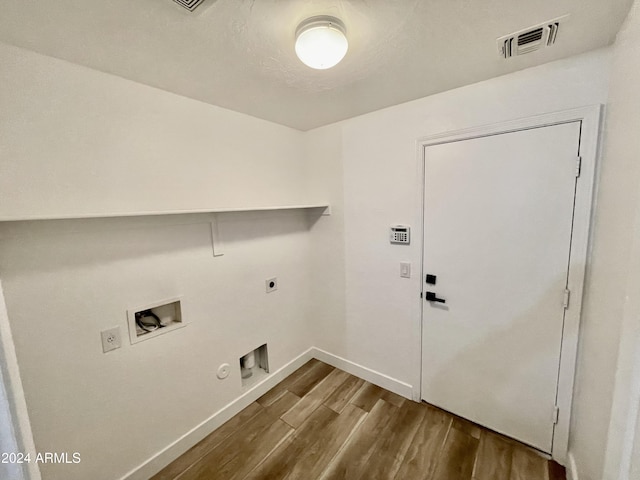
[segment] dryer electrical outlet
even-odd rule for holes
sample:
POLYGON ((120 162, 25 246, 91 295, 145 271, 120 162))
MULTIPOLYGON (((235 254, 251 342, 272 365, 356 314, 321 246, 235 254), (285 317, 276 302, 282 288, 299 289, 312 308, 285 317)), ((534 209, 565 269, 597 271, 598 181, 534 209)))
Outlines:
POLYGON ((277 290, 278 288, 277 281, 277 277, 275 277, 265 280, 266 292, 266 293, 270 293, 277 290))

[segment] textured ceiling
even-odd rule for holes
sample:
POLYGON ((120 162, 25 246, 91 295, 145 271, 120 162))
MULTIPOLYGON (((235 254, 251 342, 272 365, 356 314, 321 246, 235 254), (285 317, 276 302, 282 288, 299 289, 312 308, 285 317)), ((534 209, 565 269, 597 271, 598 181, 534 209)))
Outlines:
POLYGON ((601 47, 612 43, 632 0, 333 0, 209 0, 193 14, 169 0, 0 0, 0 41, 16 45, 233 110, 305 130, 417 98, 601 47), (344 61, 334 68, 323 72, 307 68, 294 55, 294 33, 298 24, 308 16, 326 14, 340 17, 346 24, 350 47, 344 61), (570 13, 554 47, 509 60, 499 58, 495 38, 570 13))

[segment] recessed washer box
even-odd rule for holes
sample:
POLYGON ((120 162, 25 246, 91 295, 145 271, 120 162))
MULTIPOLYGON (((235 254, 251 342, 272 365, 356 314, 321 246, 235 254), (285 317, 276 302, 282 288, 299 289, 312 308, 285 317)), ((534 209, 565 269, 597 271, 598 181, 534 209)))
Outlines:
POLYGON ((186 325, 183 318, 183 301, 182 297, 177 297, 168 299, 141 306, 130 308, 127 311, 130 341, 133 344, 164 334, 182 327, 186 325))
POLYGON ((268 376, 269 372, 269 365, 267 344, 264 344, 240 357, 239 361, 241 374, 241 381, 242 387, 249 387, 258 383, 268 376))

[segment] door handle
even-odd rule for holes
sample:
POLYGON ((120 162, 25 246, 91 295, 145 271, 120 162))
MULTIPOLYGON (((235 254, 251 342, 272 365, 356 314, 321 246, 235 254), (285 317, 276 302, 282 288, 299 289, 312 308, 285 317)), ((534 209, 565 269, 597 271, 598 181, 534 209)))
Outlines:
POLYGON ((437 297, 435 292, 426 292, 425 299, 427 301, 433 302, 446 303, 446 299, 439 298, 437 297))

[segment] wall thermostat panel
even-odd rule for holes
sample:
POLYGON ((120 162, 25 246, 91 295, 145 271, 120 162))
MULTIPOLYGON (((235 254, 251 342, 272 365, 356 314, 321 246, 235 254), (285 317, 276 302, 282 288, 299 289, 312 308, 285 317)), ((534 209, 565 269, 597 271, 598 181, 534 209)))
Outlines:
POLYGON ((402 225, 398 225, 390 227, 390 244, 410 244, 410 227, 402 225))

